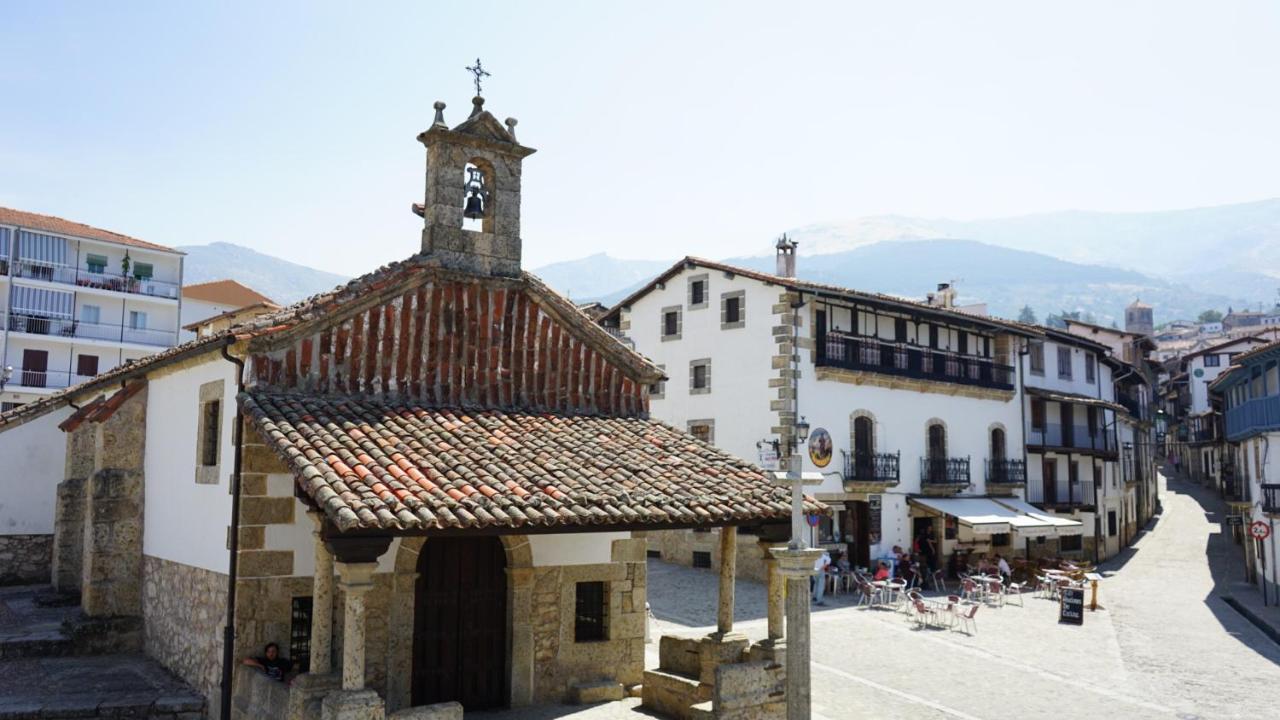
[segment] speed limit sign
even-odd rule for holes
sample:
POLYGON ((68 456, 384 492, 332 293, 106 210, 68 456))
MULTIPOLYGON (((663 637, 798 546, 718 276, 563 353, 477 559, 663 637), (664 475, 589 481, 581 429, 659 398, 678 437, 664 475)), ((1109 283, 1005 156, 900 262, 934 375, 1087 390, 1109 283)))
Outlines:
POLYGON ((1264 540, 1268 538, 1271 532, 1269 527, 1264 521, 1255 521, 1250 526, 1250 533, 1256 540, 1264 540))

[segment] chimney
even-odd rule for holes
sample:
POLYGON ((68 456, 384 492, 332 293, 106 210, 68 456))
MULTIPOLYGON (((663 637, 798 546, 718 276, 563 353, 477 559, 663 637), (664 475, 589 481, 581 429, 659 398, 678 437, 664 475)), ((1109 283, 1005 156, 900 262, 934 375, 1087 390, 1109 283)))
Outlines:
POLYGON ((955 304, 956 292, 950 283, 937 283, 937 293, 928 293, 927 298, 928 304, 936 307, 947 308, 953 308, 955 304))
POLYGON ((781 277, 792 278, 796 278, 795 269, 795 250, 799 242, 789 239, 785 233, 778 239, 776 246, 776 275, 781 277))

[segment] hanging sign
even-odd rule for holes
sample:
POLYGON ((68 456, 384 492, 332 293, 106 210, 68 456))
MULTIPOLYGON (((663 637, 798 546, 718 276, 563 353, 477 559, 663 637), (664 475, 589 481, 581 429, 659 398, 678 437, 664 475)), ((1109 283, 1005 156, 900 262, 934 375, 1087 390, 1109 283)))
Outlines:
POLYGON ((1059 622, 1068 624, 1083 625, 1084 621, 1085 592, 1083 588, 1072 588, 1068 587, 1061 589, 1060 613, 1059 622))
POLYGON ((822 468, 827 466, 832 459, 833 449, 832 439, 828 431, 823 428, 816 428, 811 432, 808 443, 808 449, 811 462, 817 467, 822 468))
POLYGON ((1250 526, 1250 532, 1251 536, 1258 540, 1265 540, 1270 536, 1271 532, 1269 527, 1264 521, 1255 521, 1250 526))
POLYGON ((779 470, 779 458, 777 449, 772 443, 762 443, 759 447, 759 463, 762 468, 766 470, 773 471, 779 470))

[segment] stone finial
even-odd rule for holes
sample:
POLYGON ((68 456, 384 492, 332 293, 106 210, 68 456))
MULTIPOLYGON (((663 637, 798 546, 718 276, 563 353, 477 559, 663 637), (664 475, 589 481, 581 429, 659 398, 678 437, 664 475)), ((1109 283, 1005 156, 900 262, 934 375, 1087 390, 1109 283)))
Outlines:
POLYGON ((478 95, 472 99, 473 108, 469 117, 474 117, 480 114, 483 110, 484 98, 478 95))
POLYGON ((444 119, 443 112, 446 107, 445 103, 441 101, 436 101, 433 106, 435 110, 435 116, 433 122, 433 126, 447 127, 444 119))
POLYGON ((517 118, 509 117, 504 120, 508 133, 511 137, 512 141, 516 141, 516 133, 515 128, 518 122, 517 118))

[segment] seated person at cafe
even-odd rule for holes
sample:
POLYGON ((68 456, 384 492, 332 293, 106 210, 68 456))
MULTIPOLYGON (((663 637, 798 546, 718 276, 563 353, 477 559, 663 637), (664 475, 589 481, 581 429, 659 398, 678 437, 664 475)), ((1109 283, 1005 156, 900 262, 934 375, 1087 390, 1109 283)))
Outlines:
POLYGON ((1008 581, 1011 577, 1011 569, 1006 559, 1001 554, 996 554, 997 563, 996 566, 1001 577, 1008 581))
POLYGON ((292 669, 292 662, 286 658, 280 656, 278 643, 271 642, 265 646, 263 656, 255 658, 245 658, 243 664, 261 669, 267 677, 277 681, 283 681, 292 669))
POLYGON ((880 561, 877 566, 873 580, 880 581, 889 579, 889 569, 885 562, 880 561))

